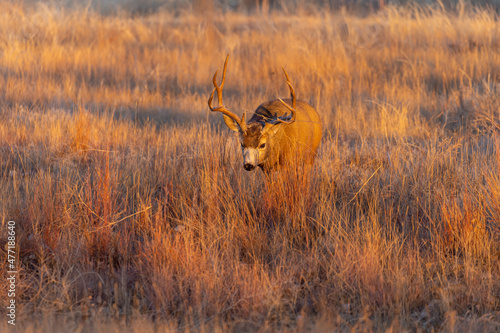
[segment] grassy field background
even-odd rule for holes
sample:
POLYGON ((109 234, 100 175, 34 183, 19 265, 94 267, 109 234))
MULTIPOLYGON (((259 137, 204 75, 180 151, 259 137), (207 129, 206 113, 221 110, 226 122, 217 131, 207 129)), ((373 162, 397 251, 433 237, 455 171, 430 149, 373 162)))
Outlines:
MULTIPOLYGON (((500 23, 494 11, 459 5, 449 12, 439 6, 388 7, 362 15, 307 6, 292 11, 251 12, 227 11, 221 8, 162 10, 146 15, 125 12, 103 15, 88 7, 62 7, 55 4, 0 2, 0 229, 1 261, 6 263, 7 221, 16 221, 19 278, 17 286, 17 332, 64 331, 295 331, 401 331, 499 332, 500 324, 500 23), (206 103, 212 88, 211 75, 222 66, 226 53, 230 53, 224 103, 236 113, 251 112, 263 101, 289 95, 280 67, 287 69, 299 98, 315 106, 324 122, 323 138, 311 177, 284 180, 278 176, 267 186, 260 171, 244 172, 236 137, 226 129, 220 114, 210 113, 206 103)), ((0 270, 1 304, 7 303, 7 269, 0 270)), ((0 328, 9 328, 2 304, 0 328)))

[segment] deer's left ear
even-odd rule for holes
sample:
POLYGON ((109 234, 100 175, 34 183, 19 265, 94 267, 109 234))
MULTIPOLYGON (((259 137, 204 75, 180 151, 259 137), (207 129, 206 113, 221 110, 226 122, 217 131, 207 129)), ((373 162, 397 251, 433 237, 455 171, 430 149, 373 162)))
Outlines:
POLYGON ((245 132, 246 130, 246 115, 244 112, 239 123, 234 119, 224 114, 223 115, 223 119, 225 123, 228 127, 230 129, 237 132, 245 132))

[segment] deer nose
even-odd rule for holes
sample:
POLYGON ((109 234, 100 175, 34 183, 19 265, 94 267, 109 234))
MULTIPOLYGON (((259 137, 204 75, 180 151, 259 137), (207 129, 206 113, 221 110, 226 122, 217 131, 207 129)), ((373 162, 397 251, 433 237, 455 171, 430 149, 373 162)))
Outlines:
POLYGON ((255 167, 253 164, 249 163, 245 163, 244 165, 244 169, 248 171, 252 171, 255 167))

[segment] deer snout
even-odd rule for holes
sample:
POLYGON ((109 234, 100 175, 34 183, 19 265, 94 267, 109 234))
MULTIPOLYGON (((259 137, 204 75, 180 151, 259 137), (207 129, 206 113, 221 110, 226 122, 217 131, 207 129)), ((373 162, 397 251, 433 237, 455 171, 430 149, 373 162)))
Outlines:
POLYGON ((245 170, 250 171, 254 169, 258 163, 258 153, 257 149, 253 148, 244 148, 243 151, 243 157, 244 163, 243 161, 243 166, 245 170))
POLYGON ((248 171, 252 171, 255 167, 255 165, 249 163, 245 163, 244 165, 244 169, 248 171))

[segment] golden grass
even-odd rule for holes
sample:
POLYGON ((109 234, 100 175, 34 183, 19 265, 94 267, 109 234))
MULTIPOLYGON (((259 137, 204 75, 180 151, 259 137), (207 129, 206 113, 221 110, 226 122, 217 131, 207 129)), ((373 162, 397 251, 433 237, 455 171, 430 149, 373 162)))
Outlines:
MULTIPOLYGON (((39 4, 30 7, 3 1, 0 5, 0 205, 2 224, 0 244, 7 243, 7 220, 17 221, 20 276, 18 287, 18 327, 20 331, 135 331, 331 331, 494 331, 500 328, 500 36, 500 23, 493 12, 467 8, 452 14, 436 8, 390 7, 364 18, 348 14, 312 13, 253 15, 213 12, 200 15, 162 11, 145 17, 122 14, 103 16, 85 8, 72 10, 39 4), (324 136, 311 177, 281 177, 266 184, 260 172, 245 173, 235 138, 227 131, 218 114, 210 114, 206 104, 214 71, 221 67, 226 53, 230 53, 224 103, 237 113, 253 111, 259 103, 288 93, 280 68, 285 66, 300 98, 315 106, 324 121, 324 136)), ((6 270, 0 271, 2 291, 7 289, 6 270)), ((7 300, 6 293, 0 293, 3 305, 7 300)))

